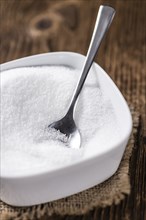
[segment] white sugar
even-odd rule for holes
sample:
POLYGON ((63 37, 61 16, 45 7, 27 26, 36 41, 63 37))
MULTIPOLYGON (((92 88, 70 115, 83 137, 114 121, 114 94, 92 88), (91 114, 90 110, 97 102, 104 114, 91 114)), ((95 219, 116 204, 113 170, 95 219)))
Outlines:
MULTIPOLYGON (((75 122, 81 133, 82 137, 82 144, 81 149, 74 149, 68 148, 60 141, 51 138, 49 138, 46 128, 49 124, 63 117, 67 110, 68 105, 79 77, 80 71, 72 68, 61 66, 44 66, 42 67, 27 67, 8 70, 1 73, 1 157, 2 173, 22 173, 42 169, 50 170, 71 164, 81 160, 84 156, 87 148, 91 148, 88 145, 89 141, 97 135, 97 148, 104 145, 104 147, 108 146, 109 142, 112 143, 118 135, 116 131, 116 120, 110 100, 103 93, 99 87, 96 76, 92 73, 88 78, 79 99, 75 113, 75 122)), ((54 135, 60 135, 59 133, 54 135)))

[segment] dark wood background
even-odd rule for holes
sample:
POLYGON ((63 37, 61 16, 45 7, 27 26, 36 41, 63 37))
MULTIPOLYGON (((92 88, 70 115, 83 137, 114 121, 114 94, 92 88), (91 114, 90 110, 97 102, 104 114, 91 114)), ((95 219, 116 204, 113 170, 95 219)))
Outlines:
POLYGON ((86 54, 87 49, 89 44, 95 21, 98 8, 100 4, 105 4, 113 6, 117 11, 116 16, 110 30, 104 40, 101 47, 96 60, 109 74, 116 83, 129 103, 132 103, 135 108, 140 112, 141 118, 134 149, 130 162, 130 179, 132 188, 130 196, 125 196, 125 198, 119 205, 115 205, 105 208, 97 208, 83 216, 66 216, 62 217, 58 216, 48 217, 42 219, 63 220, 123 220, 142 220, 146 219, 146 156, 145 152, 146 136, 145 115, 146 105, 146 0, 0 0, 0 40, 1 44, 0 51, 0 63, 29 55, 53 51, 72 51, 86 54))

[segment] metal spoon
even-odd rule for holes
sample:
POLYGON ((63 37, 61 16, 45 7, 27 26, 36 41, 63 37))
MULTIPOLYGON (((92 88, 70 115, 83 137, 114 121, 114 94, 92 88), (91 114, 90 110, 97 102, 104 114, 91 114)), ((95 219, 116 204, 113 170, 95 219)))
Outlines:
POLYGON ((99 9, 99 10, 94 30, 90 44, 85 61, 81 75, 78 83, 73 95, 67 112, 65 116, 61 119, 49 125, 48 128, 53 128, 60 131, 61 133, 65 134, 68 140, 67 141, 67 145, 70 147, 75 148, 79 148, 81 145, 81 136, 79 130, 78 130, 74 121, 73 116, 74 111, 76 102, 81 91, 94 59, 99 47, 102 40, 112 21, 115 14, 115 10, 111 7, 107 6, 103 6, 101 5, 99 9))

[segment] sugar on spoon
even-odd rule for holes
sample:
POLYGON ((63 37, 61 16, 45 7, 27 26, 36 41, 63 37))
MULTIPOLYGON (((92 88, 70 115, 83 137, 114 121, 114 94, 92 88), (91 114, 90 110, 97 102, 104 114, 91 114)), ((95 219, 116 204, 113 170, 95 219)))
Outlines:
POLYGON ((78 97, 81 91, 87 76, 94 60, 96 54, 99 48, 101 42, 111 23, 115 14, 115 10, 112 7, 106 6, 101 5, 99 9, 92 37, 88 51, 85 60, 81 74, 73 95, 67 112, 65 116, 61 119, 53 123, 48 126, 49 129, 54 129, 58 130, 67 137, 67 146, 71 147, 72 148, 80 148, 81 144, 81 136, 79 131, 74 121, 74 117, 73 117, 75 106, 77 102, 78 97))

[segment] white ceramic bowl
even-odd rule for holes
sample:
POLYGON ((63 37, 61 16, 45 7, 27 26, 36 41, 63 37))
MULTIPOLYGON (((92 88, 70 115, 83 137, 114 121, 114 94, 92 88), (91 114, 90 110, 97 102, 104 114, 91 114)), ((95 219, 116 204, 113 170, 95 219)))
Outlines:
MULTIPOLYGON (((126 102, 119 90, 103 69, 98 65, 94 63, 92 69, 97 75, 100 87, 110 97, 116 116, 121 134, 119 140, 116 140, 113 146, 109 146, 108 149, 102 148, 101 149, 100 153, 94 152, 82 160, 74 164, 70 164, 69 166, 51 171, 45 171, 31 175, 22 174, 18 176, 14 174, 6 175, 1 175, 1 199, 7 203, 16 206, 28 206, 47 202, 59 199, 77 193, 100 183, 104 181, 114 174, 118 167, 122 157, 132 129, 132 121, 130 112, 126 102)), ((76 53, 66 52, 59 52, 55 53, 51 53, 43 54, 27 57, 9 62, 1 65, 1 71, 19 67, 49 65, 68 65, 77 68, 81 68, 85 58, 84 56, 76 53)), ((93 139, 92 144, 96 145, 93 139)))

